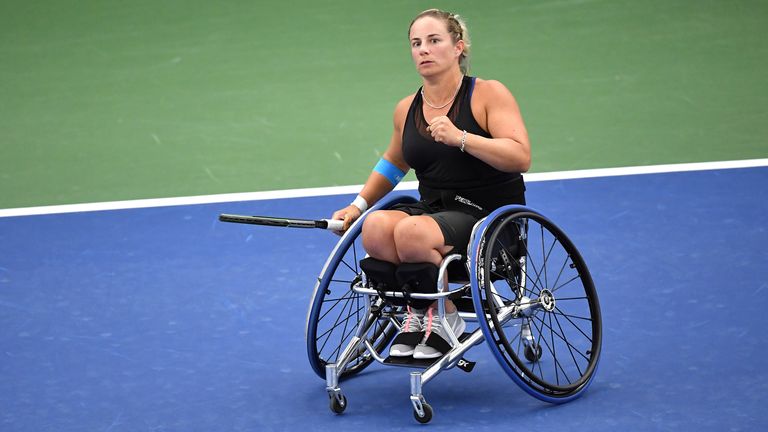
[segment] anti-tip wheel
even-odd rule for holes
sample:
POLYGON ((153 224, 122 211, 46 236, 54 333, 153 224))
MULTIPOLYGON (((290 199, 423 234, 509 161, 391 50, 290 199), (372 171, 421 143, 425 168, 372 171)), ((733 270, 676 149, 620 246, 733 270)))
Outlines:
POLYGON ((343 413, 347 406, 347 401, 345 396, 342 393, 340 396, 341 401, 339 401, 339 398, 332 396, 330 398, 330 408, 333 413, 339 414, 343 413))
POLYGON ((541 346, 537 343, 531 345, 527 345, 524 350, 524 356, 529 362, 534 363, 540 360, 542 356, 542 350, 541 346))
POLYGON ((421 415, 414 409, 413 414, 414 412, 414 418, 420 423, 425 424, 431 421, 433 415, 433 411, 431 406, 426 403, 422 403, 423 416, 421 415))

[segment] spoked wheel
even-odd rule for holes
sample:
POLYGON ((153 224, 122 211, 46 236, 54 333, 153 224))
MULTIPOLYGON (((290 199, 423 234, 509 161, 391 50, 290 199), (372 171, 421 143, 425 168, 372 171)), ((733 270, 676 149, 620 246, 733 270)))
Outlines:
POLYGON ((472 269, 473 298, 479 319, 479 324, 493 353, 502 367, 522 388, 535 397, 548 402, 563 403, 579 396, 591 383, 599 360, 601 345, 601 317, 598 297, 590 274, 579 252, 565 234, 552 222, 538 213, 522 206, 509 206, 496 211, 482 222, 472 243, 472 250, 475 254, 472 269))
MULTIPOLYGON (((397 332, 397 328, 389 319, 372 312, 366 313, 366 305, 369 301, 369 296, 353 292, 351 287, 364 276, 358 262, 365 257, 361 235, 362 225, 367 213, 352 225, 339 241, 329 257, 318 279, 308 314, 306 338, 308 355, 311 367, 321 379, 326 377, 325 365, 332 363, 336 363, 345 348, 358 333, 361 326, 370 326, 366 336, 378 353, 383 352, 397 332)), ((359 372, 369 365, 373 360, 372 356, 361 346, 338 377, 343 378, 359 372)), ((413 197, 402 196, 378 203, 370 211, 388 207, 399 202, 413 202, 413 197)), ((373 298, 375 306, 381 301, 373 298)))

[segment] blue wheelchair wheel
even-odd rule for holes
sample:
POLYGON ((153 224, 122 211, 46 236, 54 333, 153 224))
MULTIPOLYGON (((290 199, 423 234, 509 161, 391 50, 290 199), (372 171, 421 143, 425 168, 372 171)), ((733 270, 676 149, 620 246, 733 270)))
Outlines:
POLYGON ((602 336, 602 324, 599 302, 592 278, 582 257, 570 239, 551 221, 536 211, 523 206, 506 206, 495 211, 479 224, 470 245, 470 278, 473 301, 479 324, 490 349, 505 372, 522 388, 537 399, 552 403, 564 403, 581 395, 593 380, 600 356, 602 336))
MULTIPOLYGON (((361 279, 363 274, 358 262, 365 257, 361 236, 363 221, 371 211, 388 208, 398 203, 415 201, 414 197, 403 195, 382 200, 361 216, 347 231, 341 238, 327 260, 317 282, 308 312, 306 332, 307 352, 310 364, 317 375, 324 379, 326 375, 325 366, 336 362, 344 349, 357 334, 359 327, 372 324, 366 336, 378 353, 384 351, 398 330, 395 324, 388 319, 367 312, 366 305, 369 300, 367 295, 358 294, 350 288, 361 279)), ((363 348, 359 350, 338 377, 343 378, 360 372, 374 360, 363 348)))

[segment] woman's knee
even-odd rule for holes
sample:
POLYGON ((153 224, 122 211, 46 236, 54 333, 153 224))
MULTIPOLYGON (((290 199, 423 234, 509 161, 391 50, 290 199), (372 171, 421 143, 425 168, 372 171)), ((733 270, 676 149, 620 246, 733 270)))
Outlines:
POLYGON ((396 256, 394 237, 394 229, 399 220, 408 215, 401 212, 375 211, 368 215, 363 223, 362 232, 363 246, 370 255, 380 259, 391 260, 396 256))
POLYGON ((397 220, 384 211, 375 211, 368 215, 363 223, 362 231, 363 239, 367 238, 371 239, 378 238, 391 238, 396 224, 397 220))
POLYGON ((401 260, 410 262, 433 261, 438 250, 444 246, 444 241, 442 233, 436 222, 431 218, 424 216, 415 216, 400 221, 394 228, 393 235, 398 254, 401 260))

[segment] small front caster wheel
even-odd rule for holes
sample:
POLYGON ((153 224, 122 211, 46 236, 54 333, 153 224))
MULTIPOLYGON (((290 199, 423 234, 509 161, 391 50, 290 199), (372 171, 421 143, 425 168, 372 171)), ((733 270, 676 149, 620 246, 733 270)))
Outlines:
POLYGON ((420 423, 425 424, 431 421, 433 415, 433 411, 431 406, 426 403, 422 403, 423 415, 419 415, 418 411, 414 410, 414 418, 420 423))
POLYGON ((342 414, 347 406, 347 401, 345 396, 341 393, 340 399, 334 396, 330 396, 330 407, 331 411, 337 414, 342 414))
POLYGON ((526 346, 524 350, 524 355, 527 360, 534 363, 541 359, 542 355, 542 349, 539 343, 534 343, 526 346))

